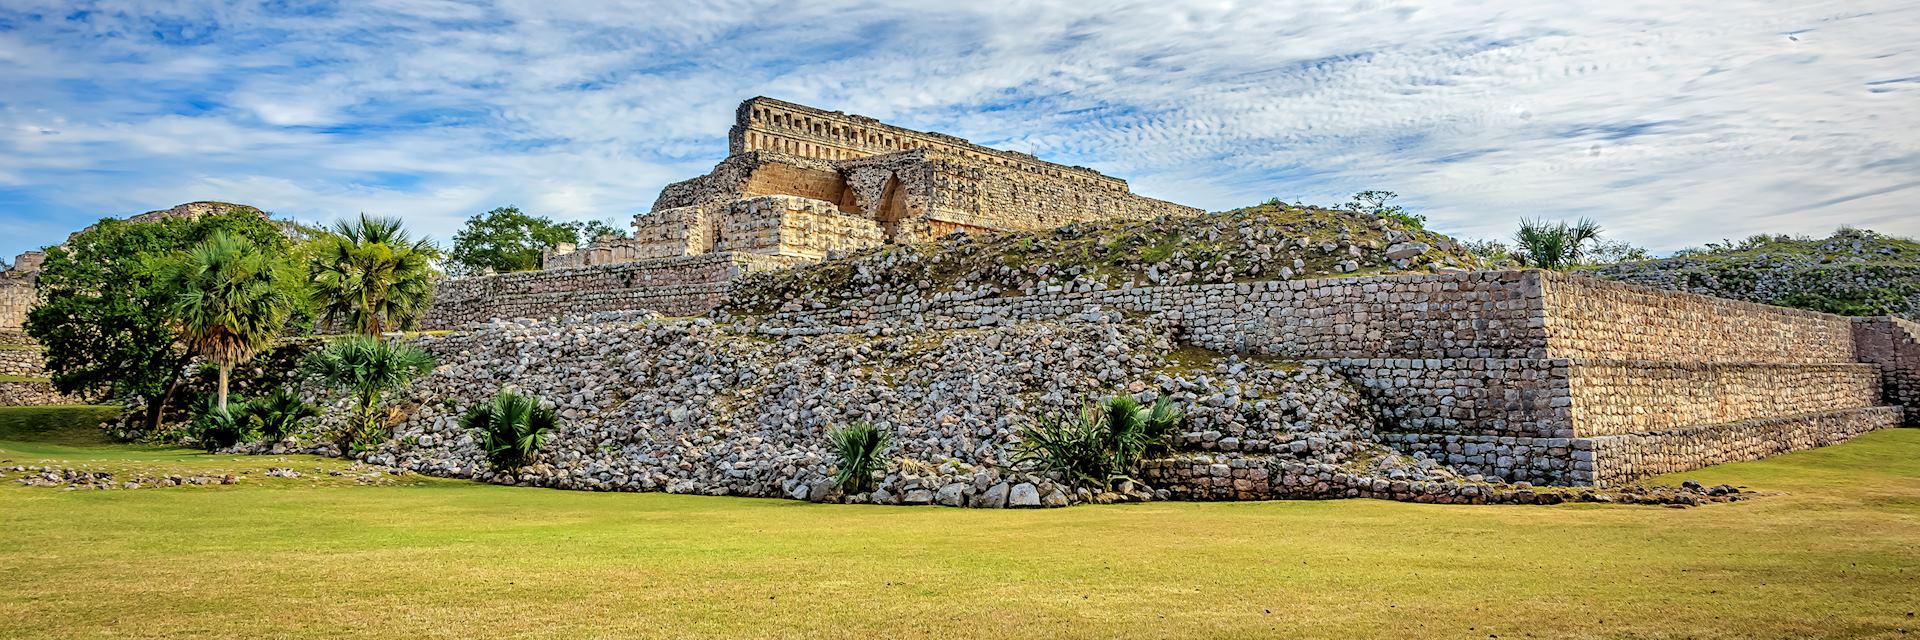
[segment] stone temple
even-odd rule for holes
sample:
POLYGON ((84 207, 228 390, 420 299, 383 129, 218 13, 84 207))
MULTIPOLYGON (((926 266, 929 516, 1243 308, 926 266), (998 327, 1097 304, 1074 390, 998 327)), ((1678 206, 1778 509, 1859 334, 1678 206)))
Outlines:
POLYGON ((591 311, 649 308, 670 315, 697 315, 722 302, 727 283, 744 273, 817 261, 832 252, 847 252, 883 244, 919 242, 952 233, 1047 229, 1079 221, 1148 218, 1170 214, 1199 214, 1201 210, 1131 193, 1126 181, 1087 168, 1054 164, 1025 154, 980 146, 954 136, 906 129, 867 118, 760 97, 742 102, 729 135, 729 155, 708 174, 666 186, 649 211, 635 217, 632 237, 601 237, 585 247, 562 246, 544 257, 542 271, 451 281, 440 287, 428 327, 445 328, 496 317, 544 316, 554 308, 591 311))

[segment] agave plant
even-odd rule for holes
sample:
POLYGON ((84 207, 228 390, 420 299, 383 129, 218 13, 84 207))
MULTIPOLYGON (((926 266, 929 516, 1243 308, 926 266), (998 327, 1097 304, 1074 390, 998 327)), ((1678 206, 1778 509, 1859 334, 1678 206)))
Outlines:
POLYGON ((873 472, 884 469, 885 463, 882 455, 891 442, 891 433, 866 422, 856 422, 842 427, 830 430, 827 434, 829 445, 837 461, 834 477, 835 485, 846 493, 864 492, 870 488, 873 472))
POLYGON ((217 398, 210 399, 203 410, 190 426, 190 432, 198 443, 208 452, 234 446, 250 438, 252 430, 243 415, 247 410, 248 403, 243 400, 231 399, 226 407, 221 407, 217 398))
POLYGON ((558 428, 558 419, 552 408, 543 407, 537 398, 503 390, 494 396, 490 402, 474 407, 463 416, 462 423, 464 427, 477 433, 480 444, 494 469, 498 471, 509 472, 531 464, 546 435, 558 428))
POLYGON ((254 428, 265 442, 271 443, 280 441, 295 430, 301 420, 319 416, 317 409, 307 403, 291 387, 281 387, 268 396, 246 403, 244 410, 237 414, 254 428))

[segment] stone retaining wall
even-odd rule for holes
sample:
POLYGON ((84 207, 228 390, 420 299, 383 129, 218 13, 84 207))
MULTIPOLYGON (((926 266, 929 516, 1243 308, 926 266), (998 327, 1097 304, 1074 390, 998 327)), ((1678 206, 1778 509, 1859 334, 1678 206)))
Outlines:
POLYGON ((1548 324, 1548 350, 1556 357, 1613 360, 1669 361, 1677 362, 1820 363, 1854 362, 1851 322, 1844 317, 1555 273, 1544 274, 1548 324))
POLYGON ((592 312, 646 309, 669 315, 697 315, 716 305, 726 295, 727 283, 744 271, 787 266, 793 259, 770 256, 729 253, 641 262, 446 280, 436 286, 434 301, 421 325, 427 329, 447 329, 498 318, 543 318, 584 315, 592 312))
POLYGON ((1837 443, 1872 430, 1901 426, 1902 408, 1879 406, 1689 427, 1656 432, 1577 438, 1536 438, 1417 433, 1382 433, 1379 438, 1399 450, 1439 460, 1463 472, 1541 484, 1614 486, 1654 475, 1687 471, 1710 465, 1750 460, 1837 443))
POLYGON ((22 347, 0 346, 0 376, 45 376, 44 352, 38 348, 22 347))
POLYGON ((1771 363, 1737 364, 1627 361, 1572 361, 1565 381, 1572 391, 1571 420, 1579 437, 1655 432, 1687 427, 1875 406, 1881 402, 1881 376, 1872 364, 1844 363, 1795 365, 1771 363))
POLYGON ((85 399, 60 394, 49 381, 0 381, 0 407, 11 406, 39 406, 85 404, 85 399))

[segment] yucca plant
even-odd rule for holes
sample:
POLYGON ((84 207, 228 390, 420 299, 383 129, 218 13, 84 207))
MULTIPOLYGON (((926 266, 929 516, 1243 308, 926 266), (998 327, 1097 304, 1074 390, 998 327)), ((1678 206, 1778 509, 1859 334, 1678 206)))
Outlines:
POLYGON ((557 429, 558 421, 556 414, 551 408, 543 407, 538 398, 502 390, 487 403, 474 407, 463 416, 462 423, 464 427, 478 434, 479 442, 495 471, 510 472, 531 464, 546 435, 557 429))
POLYGON ((319 416, 318 410, 306 402, 290 387, 282 387, 265 397, 246 403, 244 411, 236 415, 250 423, 264 442, 272 443, 278 442, 296 429, 301 420, 319 416))
POLYGON ((870 489, 873 472, 885 469, 883 453, 891 443, 891 433, 867 422, 856 422, 828 431, 827 437, 831 450, 837 461, 834 476, 835 485, 844 493, 859 493, 870 489))
POLYGON ((251 429, 243 414, 247 411, 247 401, 232 398, 226 407, 221 407, 217 398, 210 400, 191 425, 191 432, 198 444, 208 452, 233 446, 251 438, 251 429))
POLYGON ((382 413, 377 406, 384 393, 404 386, 433 368, 434 362, 431 355, 416 347, 366 336, 349 336, 331 343, 308 358, 306 365, 308 371, 328 384, 351 394, 354 400, 353 415, 335 439, 342 447, 357 452, 371 449, 387 436, 382 413))
POLYGON ((1092 409, 1084 409, 1076 413, 1064 416, 1041 416, 1022 429, 1019 442, 1013 453, 1012 460, 1017 466, 1033 467, 1059 473, 1064 481, 1073 486, 1102 489, 1110 485, 1116 474, 1111 434, 1106 427, 1104 415, 1092 409))

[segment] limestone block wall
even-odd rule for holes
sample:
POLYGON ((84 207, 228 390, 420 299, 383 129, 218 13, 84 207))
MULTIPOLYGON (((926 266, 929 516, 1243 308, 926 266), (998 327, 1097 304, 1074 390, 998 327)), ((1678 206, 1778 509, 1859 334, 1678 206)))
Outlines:
POLYGON ((842 213, 836 205, 827 202, 793 196, 763 196, 734 202, 728 209, 714 246, 719 252, 741 252, 818 260, 833 252, 857 250, 883 244, 886 238, 879 224, 867 219, 842 213))
POLYGON ((1920 324, 1900 318, 1890 317, 1854 318, 1853 329, 1856 341, 1856 355, 1860 361, 1870 363, 1880 370, 1885 401, 1906 407, 1907 426, 1920 427, 1920 324))
POLYGON ((720 302, 727 289, 727 283, 745 271, 789 266, 798 261, 792 258, 734 253, 721 253, 641 262, 444 280, 436 286, 435 297, 421 325, 427 329, 448 329, 498 318, 541 318, 583 315, 596 312, 645 309, 676 316, 701 314, 720 302))
POLYGON ((1604 360, 1637 360, 1695 362, 1833 363, 1854 361, 1851 321, 1844 317, 1553 273, 1545 276, 1549 348, 1555 356, 1604 360))
POLYGON ((37 406, 85 404, 85 399, 59 393, 49 381, 0 381, 0 407, 21 406, 37 406))
POLYGON ((40 377, 46 375, 44 352, 35 347, 0 344, 0 376, 17 376, 40 377))
POLYGON ((1875 406, 1881 402, 1881 378, 1874 365, 1858 363, 1796 364, 1762 363, 1745 364, 1572 360, 1564 380, 1572 392, 1570 419, 1579 437, 1660 432, 1691 426, 1745 421, 1777 416, 1797 415, 1875 406))

